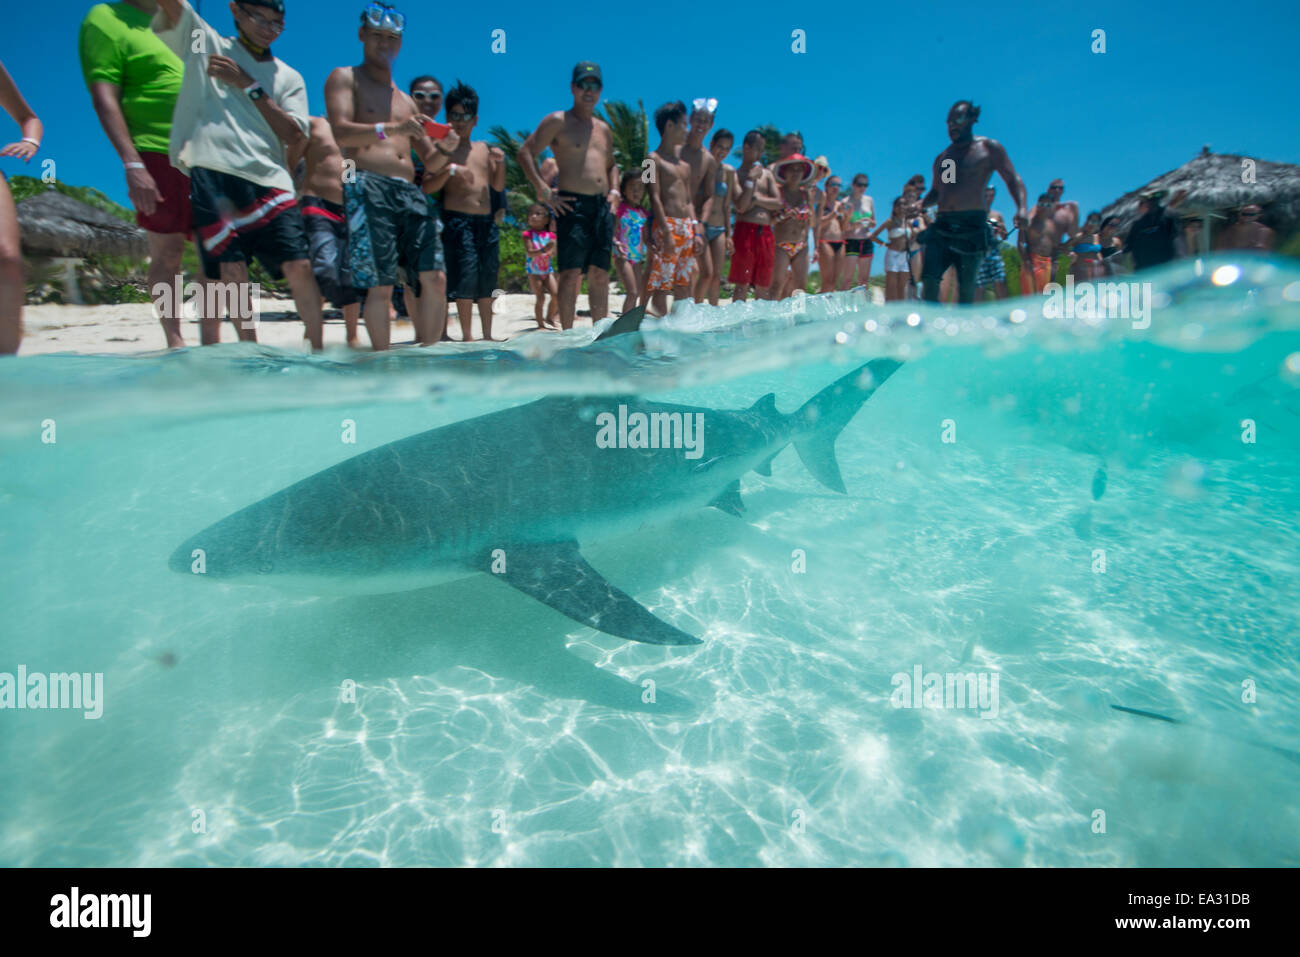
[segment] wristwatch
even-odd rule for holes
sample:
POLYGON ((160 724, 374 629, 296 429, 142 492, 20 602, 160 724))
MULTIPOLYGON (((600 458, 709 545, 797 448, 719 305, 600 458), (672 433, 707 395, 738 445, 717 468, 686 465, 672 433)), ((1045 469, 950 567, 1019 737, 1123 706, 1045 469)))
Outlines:
POLYGON ((248 88, 247 92, 250 98, 254 101, 260 100, 266 96, 265 91, 260 84, 256 83, 248 88))

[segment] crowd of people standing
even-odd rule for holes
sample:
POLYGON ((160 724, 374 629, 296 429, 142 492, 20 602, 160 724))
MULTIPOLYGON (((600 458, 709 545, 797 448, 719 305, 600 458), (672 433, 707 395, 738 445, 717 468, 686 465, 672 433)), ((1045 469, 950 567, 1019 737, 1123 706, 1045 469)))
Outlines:
MULTIPOLYGON (((80 26, 79 47, 83 72, 99 122, 122 162, 131 203, 148 238, 150 290, 178 277, 187 242, 194 242, 205 283, 247 285, 253 260, 288 285, 312 346, 321 349, 325 303, 341 308, 352 345, 363 320, 375 350, 390 347, 395 288, 402 287, 418 345, 445 340, 449 305, 453 303, 463 339, 470 340, 477 308, 483 337, 491 339, 508 160, 501 148, 473 138, 480 106, 477 91, 460 81, 448 91, 428 73, 401 89, 392 78, 407 19, 390 4, 368 3, 359 21, 360 63, 333 69, 324 85, 324 113, 312 116, 303 76, 270 52, 286 25, 284 0, 237 0, 229 5, 236 33, 220 35, 184 0, 125 0, 93 6, 80 26)), ((608 314, 611 275, 623 286, 623 311, 642 305, 660 315, 684 300, 718 304, 725 276, 735 301, 785 298, 808 288, 810 266, 818 263, 822 293, 867 285, 880 246, 886 300, 972 301, 1009 295, 1002 245, 1015 232, 1021 261, 1019 294, 1039 292, 1056 277, 1063 257, 1077 281, 1112 275, 1126 253, 1138 269, 1169 261, 1182 241, 1176 195, 1166 207, 1153 195, 1121 241, 1114 220, 1092 213, 1083 220, 1058 179, 1029 208, 1025 187, 1001 143, 972 132, 981 110, 968 100, 955 103, 946 116, 950 143, 934 158, 928 190, 923 173, 910 177, 879 219, 866 172, 854 173, 846 190, 824 155, 809 160, 801 133, 786 133, 772 162, 762 130, 745 132, 734 166, 735 133, 715 126, 718 100, 669 101, 653 112, 658 144, 640 168, 619 170, 610 127, 596 114, 604 82, 599 64, 584 60, 570 75, 571 105, 544 116, 514 157, 536 196, 522 235, 538 328, 572 328, 584 279, 593 322, 608 314), (993 208, 997 173, 1017 207, 1011 225, 993 208)), ((0 351, 17 351, 23 290, 15 217, 8 189, 0 184, 0 306, 0 351)), ((44 128, 0 66, 0 105, 22 126, 23 138, 2 152, 28 161, 40 146, 44 128)), ((199 313, 201 343, 216 343, 225 310, 242 339, 256 339, 256 324, 228 298, 226 308, 199 313)), ((1226 236, 1239 248, 1271 248, 1272 234, 1249 206, 1226 236)), ((168 347, 184 347, 179 314, 160 315, 168 347)))

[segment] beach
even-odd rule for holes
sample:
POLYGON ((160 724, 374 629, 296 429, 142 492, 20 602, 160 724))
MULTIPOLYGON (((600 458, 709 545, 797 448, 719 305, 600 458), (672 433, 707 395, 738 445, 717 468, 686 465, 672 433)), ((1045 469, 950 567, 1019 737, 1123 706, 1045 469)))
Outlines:
MULTIPOLYGON (((20 355, 63 353, 96 354, 146 354, 164 350, 164 337, 152 303, 129 303, 116 305, 28 305, 23 312, 24 332, 20 355)), ((308 351, 301 324, 291 300, 269 299, 260 302, 258 312, 267 317, 259 322, 258 342, 278 348, 308 351)), ((530 294, 502 294, 495 301, 493 332, 495 338, 502 341, 536 328, 534 316, 535 297, 530 294)), ((344 321, 336 310, 326 312, 324 343, 327 349, 346 345, 344 321)), ((398 319, 393 326, 393 345, 412 344, 415 335, 409 319, 398 319)), ((198 322, 191 317, 182 324, 187 345, 199 346, 198 322)), ((577 326, 589 325, 587 296, 579 296, 577 326)), ((449 335, 459 341, 460 327, 453 304, 449 306, 449 335)), ((228 320, 222 324, 222 343, 236 342, 235 331, 228 320)), ((476 309, 474 320, 474 336, 480 339, 482 332, 476 309)), ((360 334, 361 347, 370 350, 363 322, 360 334)))

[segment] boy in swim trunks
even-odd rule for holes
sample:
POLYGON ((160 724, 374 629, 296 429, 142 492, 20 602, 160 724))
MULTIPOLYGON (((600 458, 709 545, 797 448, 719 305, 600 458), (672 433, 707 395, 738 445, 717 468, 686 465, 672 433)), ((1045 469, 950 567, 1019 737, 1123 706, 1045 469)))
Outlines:
POLYGON ((694 243, 697 260, 697 282, 707 282, 713 271, 705 224, 710 218, 719 171, 718 163, 711 151, 704 147, 704 138, 712 128, 717 99, 697 98, 693 103, 690 113, 690 124, 686 139, 679 151, 679 157, 691 166, 691 191, 696 233, 694 243))
POLYGON ((347 245, 347 221, 343 204, 343 160, 327 118, 311 117, 309 141, 300 148, 290 152, 288 165, 297 173, 300 163, 303 169, 300 181, 299 199, 311 254, 312 269, 323 297, 341 310, 345 321, 346 340, 349 347, 357 347, 361 303, 365 294, 352 286, 347 245))
POLYGON ((392 65, 401 48, 406 18, 394 8, 372 3, 361 15, 358 36, 363 48, 362 64, 334 69, 325 81, 326 104, 335 139, 346 158, 355 162, 355 174, 344 179, 344 199, 349 228, 349 261, 354 285, 367 290, 363 314, 374 350, 390 348, 390 308, 394 286, 403 278, 417 289, 416 312, 412 317, 417 344, 430 345, 439 342, 445 322, 445 270, 436 217, 415 179, 412 149, 423 159, 426 177, 443 169, 460 141, 453 130, 442 140, 433 140, 424 129, 430 118, 420 113, 411 97, 392 83, 392 65))
POLYGON ((655 166, 655 174, 648 184, 653 214, 656 239, 652 246, 651 265, 647 283, 653 309, 661 316, 667 313, 667 292, 671 290, 676 300, 688 299, 698 270, 695 252, 695 228, 692 169, 689 162, 678 155, 687 131, 686 106, 680 101, 665 104, 655 111, 655 126, 661 137, 660 145, 649 155, 655 166))
POLYGON ((572 108, 548 114, 520 148, 517 158, 522 171, 534 187, 538 199, 557 213, 560 320, 563 329, 572 328, 576 315, 576 303, 584 272, 587 279, 590 311, 593 322, 606 316, 614 229, 613 212, 621 198, 618 190, 619 172, 614 159, 612 135, 608 124, 594 116, 603 83, 599 65, 586 60, 575 65, 571 82, 572 108), (558 168, 558 189, 553 189, 540 172, 536 156, 550 147, 558 168))
POLYGON ((746 134, 742 143, 742 161, 735 178, 740 187, 735 203, 737 218, 733 235, 734 249, 727 280, 734 285, 733 301, 744 301, 752 288, 758 298, 769 298, 775 255, 775 243, 771 225, 773 213, 782 206, 774 176, 761 162, 766 142, 761 131, 753 129, 746 134))
POLYGON ((492 191, 505 188, 504 154, 499 148, 469 139, 477 121, 478 95, 471 87, 459 82, 446 95, 447 117, 460 142, 446 167, 426 178, 423 188, 428 192, 442 191, 443 240, 447 265, 448 299, 455 301, 464 341, 472 341, 473 308, 477 302, 484 340, 491 341, 493 299, 499 268, 499 234, 492 208, 492 191))
MULTIPOLYGON (((255 256, 273 276, 286 278, 314 349, 322 349, 322 303, 310 263, 305 231, 284 149, 299 147, 308 135, 309 121, 306 92, 301 75, 271 54, 270 45, 284 29, 284 6, 281 0, 248 0, 231 8, 238 36, 222 37, 196 13, 186 0, 158 0, 159 11, 152 20, 153 31, 185 63, 184 75, 173 118, 170 142, 171 165, 190 176, 193 223, 198 235, 199 252, 207 279, 223 281, 228 291, 248 290, 248 261, 255 256)), ((227 294, 239 338, 256 341, 254 315, 240 315, 248 296, 227 294)))

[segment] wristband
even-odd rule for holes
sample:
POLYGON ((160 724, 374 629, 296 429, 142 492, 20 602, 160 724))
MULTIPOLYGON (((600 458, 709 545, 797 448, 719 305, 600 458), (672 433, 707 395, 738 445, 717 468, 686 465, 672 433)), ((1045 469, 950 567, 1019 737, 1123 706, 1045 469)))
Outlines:
POLYGON ((755 181, 751 179, 747 179, 744 184, 747 189, 753 188, 755 184, 755 181))
POLYGON ((22 137, 19 142, 26 142, 31 144, 39 149, 41 145, 40 141, 30 137, 22 137))
POLYGON ((124 164, 124 169, 129 170, 146 170, 147 168, 145 164, 141 162, 129 162, 124 164))
POLYGON ((383 127, 383 123, 376 123, 374 128, 379 140, 385 140, 388 138, 383 127))

